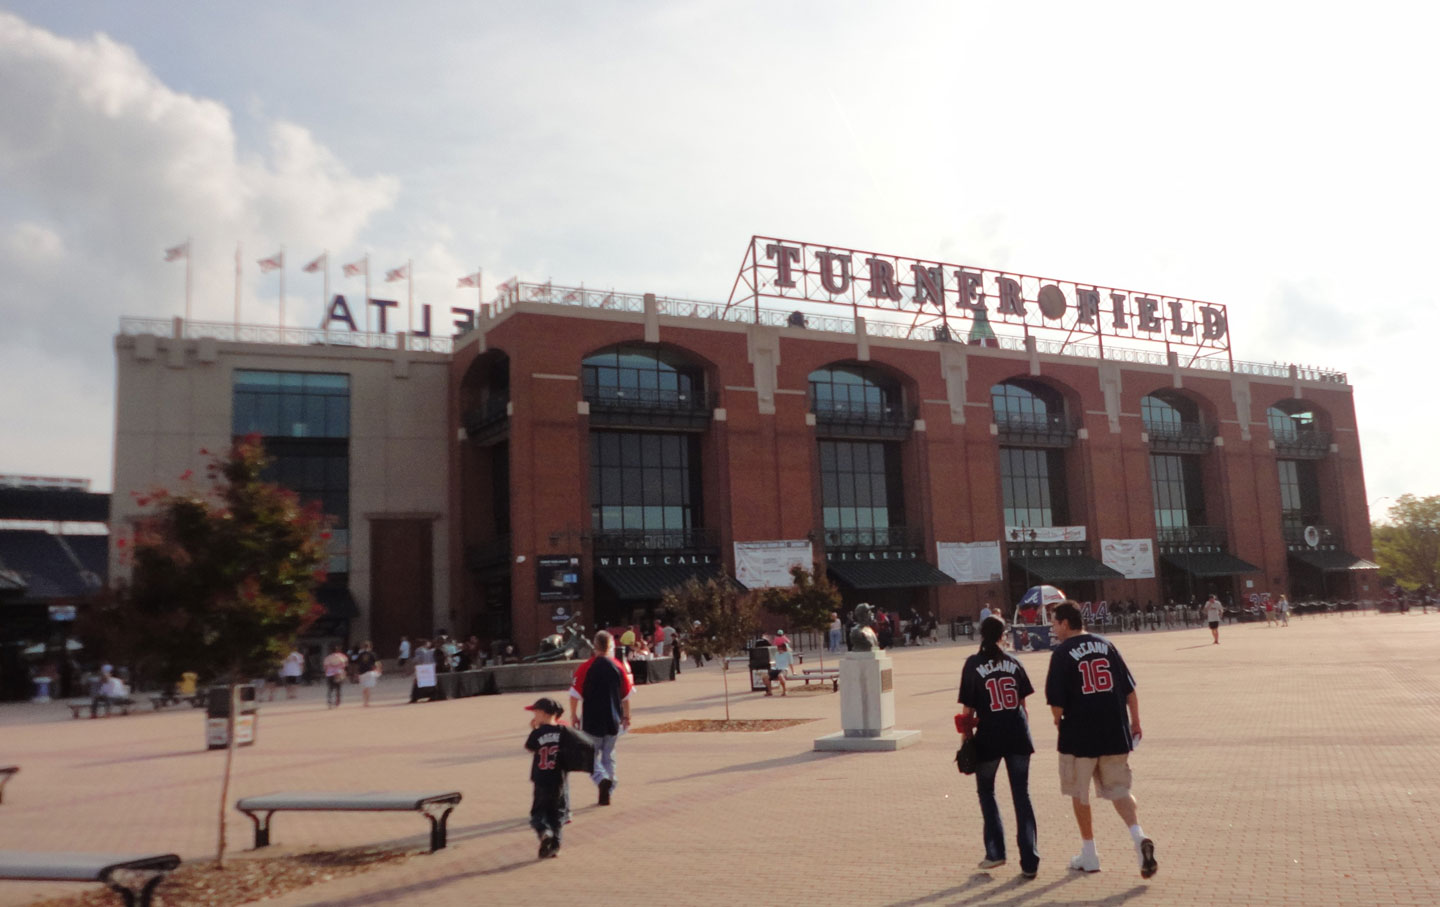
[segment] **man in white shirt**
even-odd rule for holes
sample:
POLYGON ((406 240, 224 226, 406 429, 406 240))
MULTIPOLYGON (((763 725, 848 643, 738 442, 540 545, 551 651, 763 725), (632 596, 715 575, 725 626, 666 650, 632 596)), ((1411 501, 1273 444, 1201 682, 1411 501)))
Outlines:
POLYGON ((296 647, 292 647, 282 664, 281 673, 286 692, 286 699, 294 699, 297 694, 297 687, 303 674, 304 658, 296 647))
POLYGON ((1218 630, 1223 613, 1223 607, 1216 597, 1212 593, 1202 607, 1202 611, 1212 633, 1214 644, 1219 644, 1218 630))

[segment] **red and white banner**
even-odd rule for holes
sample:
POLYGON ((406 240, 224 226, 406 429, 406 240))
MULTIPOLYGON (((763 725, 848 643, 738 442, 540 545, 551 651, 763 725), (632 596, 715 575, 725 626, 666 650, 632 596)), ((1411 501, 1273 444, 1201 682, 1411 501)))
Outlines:
POLYGON ((408 279, 410 266, 406 265, 386 271, 385 278, 385 282, 393 282, 408 279))
POLYGON ((368 275, 368 260, 364 259, 353 263, 343 265, 343 273, 345 277, 363 276, 368 275))
POLYGON ((189 241, 180 245, 166 249, 164 255, 164 262, 171 262, 183 258, 188 258, 189 254, 189 241))
POLYGON ((281 252, 272 256, 258 260, 257 263, 262 273, 267 273, 284 267, 284 254, 281 252))

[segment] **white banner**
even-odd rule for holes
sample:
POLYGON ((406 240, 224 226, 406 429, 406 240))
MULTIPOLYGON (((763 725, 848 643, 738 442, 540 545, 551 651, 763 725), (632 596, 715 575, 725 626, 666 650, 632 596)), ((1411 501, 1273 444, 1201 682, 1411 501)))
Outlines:
POLYGON ((1147 579, 1155 577, 1154 544, 1151 539, 1101 539, 1101 560, 1107 566, 1123 574, 1126 579, 1147 579))
POLYGON ((433 664, 417 664, 414 666, 415 676, 415 683, 418 688, 436 687, 436 666, 433 664))
POLYGON ((969 542, 937 542, 937 568, 961 584, 970 584, 1000 582, 1003 578, 999 541, 969 542))
POLYGON ((814 570, 813 545, 808 539, 794 540, 735 542, 736 579, 748 589, 791 586, 793 580, 790 573, 792 566, 798 565, 808 570, 814 570))
POLYGON ((1078 526, 1026 527, 1006 526, 1006 540, 1013 542, 1077 542, 1086 540, 1086 526, 1078 526))

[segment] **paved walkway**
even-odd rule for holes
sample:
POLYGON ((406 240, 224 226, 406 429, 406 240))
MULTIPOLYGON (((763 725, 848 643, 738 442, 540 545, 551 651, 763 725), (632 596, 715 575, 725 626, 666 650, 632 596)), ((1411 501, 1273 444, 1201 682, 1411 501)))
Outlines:
MULTIPOLYGON (((1204 629, 1119 634, 1116 639, 1138 679, 1146 737, 1133 759, 1142 823, 1158 844, 1159 875, 1140 880, 1126 831, 1107 806, 1097 805, 1095 826, 1104 872, 1086 877, 1064 869, 1078 842, 1068 801, 1056 792, 1053 728, 1040 698, 1031 701, 1037 750, 1031 772, 1043 860, 1037 881, 1020 880, 1017 862, 986 874, 973 868, 983 855, 973 781, 954 772, 956 671, 973 644, 894 650, 898 725, 924 731, 921 745, 893 754, 818 754, 812 738, 839 729, 839 696, 827 691, 768 698, 731 686, 734 717, 813 717, 815 722, 769 733, 632 735, 621 741, 615 805, 598 809, 589 780, 573 779, 578 808, 558 860, 538 862, 528 812, 525 696, 516 694, 410 706, 395 678, 383 682, 376 707, 325 710, 318 687, 298 701, 265 706, 257 745, 238 754, 231 798, 283 789, 459 788, 464 794, 446 851, 267 901, 281 905, 590 903, 927 905, 932 904, 1416 904, 1440 904, 1440 883, 1431 858, 1440 851, 1440 615, 1373 615, 1296 619, 1287 630, 1252 624, 1224 627, 1217 647, 1204 629)), ((23 765, 0 806, 0 848, 131 850, 143 845, 196 858, 212 853, 222 754, 203 752, 201 714, 189 710, 73 722, 60 705, 0 707, 0 761, 23 765)), ((278 815, 273 834, 278 850, 398 842, 424 847, 424 821, 418 815, 278 815)), ((723 717, 720 673, 712 667, 636 692, 638 726, 685 717, 723 717)), ((77 886, 0 884, 0 904, 80 890, 77 886)), ((250 822, 232 811, 231 846, 249 848, 250 822)), ((1043 684, 1046 654, 1021 656, 1038 687, 1043 684)), ((1012 821, 1002 781, 1002 813, 1012 821)))

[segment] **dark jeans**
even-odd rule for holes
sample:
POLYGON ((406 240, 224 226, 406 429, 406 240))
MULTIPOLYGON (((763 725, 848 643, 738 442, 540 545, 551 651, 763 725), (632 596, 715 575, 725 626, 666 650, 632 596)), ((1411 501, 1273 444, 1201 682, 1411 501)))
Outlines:
POLYGON ((327 676, 327 706, 339 707, 341 704, 341 699, 345 678, 342 674, 333 676, 327 676))
POLYGON ((566 786, 547 787, 537 784, 534 788, 530 818, 531 827, 541 836, 547 831, 551 832, 558 843, 561 836, 561 832, 568 808, 566 786))
MULTIPOLYGON (((1002 757, 1006 765, 1018 827, 1017 838, 1022 872, 1035 872, 1038 866, 1036 822, 1028 791, 1029 754, 1013 754, 1002 757)), ((986 858, 992 860, 1007 859, 1003 824, 995 795, 995 780, 1002 758, 979 763, 975 774, 978 797, 984 821, 984 839, 986 858)))

